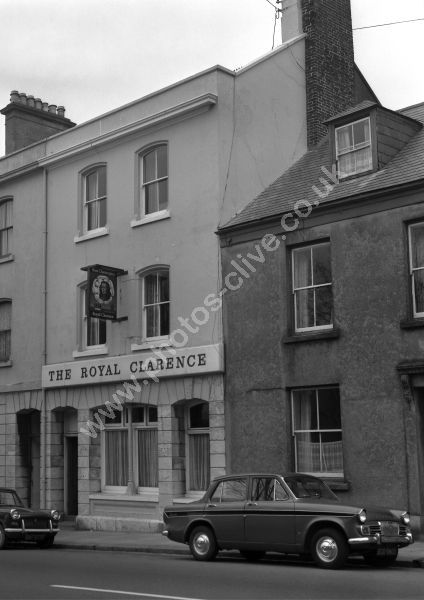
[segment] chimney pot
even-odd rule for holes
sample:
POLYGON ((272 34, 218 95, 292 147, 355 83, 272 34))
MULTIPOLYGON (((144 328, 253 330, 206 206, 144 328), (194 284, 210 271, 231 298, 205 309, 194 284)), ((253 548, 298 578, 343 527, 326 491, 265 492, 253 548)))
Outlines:
POLYGON ((40 98, 35 98, 34 103, 35 101, 35 108, 39 110, 43 109, 42 108, 42 102, 40 98))
POLYGON ((20 102, 25 105, 26 105, 27 101, 27 98, 26 93, 21 93, 19 94, 20 100, 20 102))
POLYGON ((65 116, 65 107, 63 106, 58 106, 57 108, 57 112, 58 116, 63 117, 65 116))
POLYGON ((42 110, 46 112, 48 111, 48 103, 46 102, 42 102, 42 110))
POLYGON ((48 105, 48 112, 53 113, 51 114, 56 114, 57 106, 58 105, 52 104, 50 105, 48 105))
POLYGON ((16 90, 12 90, 10 94, 10 102, 19 102, 20 100, 20 95, 18 91, 16 90))
POLYGON ((28 106, 33 108, 35 106, 34 97, 33 95, 28 95, 27 98, 27 104, 28 106))

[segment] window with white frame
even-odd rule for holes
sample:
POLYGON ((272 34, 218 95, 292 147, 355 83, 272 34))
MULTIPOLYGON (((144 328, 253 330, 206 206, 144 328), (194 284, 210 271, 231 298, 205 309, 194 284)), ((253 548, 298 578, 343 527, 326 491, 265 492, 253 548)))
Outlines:
POLYGON ((169 270, 162 268, 154 271, 150 271, 143 275, 142 280, 142 294, 143 298, 142 307, 142 334, 144 339, 151 340, 167 337, 170 332, 170 301, 169 278, 169 270))
POLYGON ((81 318, 81 322, 80 345, 82 349, 87 349, 95 347, 104 346, 107 341, 107 321, 103 319, 91 317, 87 315, 87 301, 86 284, 82 284, 80 288, 81 318))
POLYGON ((168 147, 165 143, 150 149, 146 152, 140 154, 140 215, 141 217, 167 210, 168 206, 168 147))
POLYGON ((12 302, 9 300, 0 300, 0 362, 9 362, 11 355, 11 322, 12 302))
POLYGON ((119 410, 114 410, 113 417, 105 417, 104 444, 104 487, 125 488, 130 480, 134 482, 139 491, 143 491, 158 487, 158 418, 157 407, 141 405, 128 405, 119 410), (133 469, 133 473, 129 473, 131 464, 133 469))
POLYGON ((186 471, 187 477, 187 491, 205 491, 210 483, 210 449, 209 426, 209 403, 203 402, 187 408, 187 448, 188 462, 186 471))
POLYGON ((341 416, 339 391, 337 387, 293 390, 291 399, 292 409, 292 432, 294 440, 295 460, 295 468, 296 472, 333 476, 343 476, 343 454, 341 416))
POLYGON ((103 165, 92 168, 83 173, 83 231, 86 233, 100 229, 106 226, 107 219, 106 192, 106 166, 103 165))
POLYGON ((331 260, 331 251, 330 242, 324 242, 292 249, 292 288, 294 307, 295 332, 301 332, 313 330, 331 329, 333 325, 333 306, 331 260))
POLYGON ((424 318, 424 222, 409 225, 409 263, 411 283, 412 300, 413 310, 413 317, 424 318))
POLYGON ((370 118, 368 117, 335 129, 336 141, 336 155, 339 178, 355 175, 372 169, 372 152, 371 137, 370 118))
POLYGON ((12 253, 12 233, 13 229, 12 220, 12 211, 13 203, 11 198, 6 200, 0 201, 0 258, 6 257, 12 253))

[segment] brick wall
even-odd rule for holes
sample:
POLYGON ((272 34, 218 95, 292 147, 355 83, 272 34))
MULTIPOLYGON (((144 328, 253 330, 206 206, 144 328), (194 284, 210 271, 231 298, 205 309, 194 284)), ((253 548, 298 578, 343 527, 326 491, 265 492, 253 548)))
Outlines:
POLYGON ((303 31, 307 34, 305 64, 306 76, 307 114, 307 135, 308 147, 315 145, 327 132, 327 128, 322 122, 354 104, 354 58, 350 0, 302 0, 303 31))

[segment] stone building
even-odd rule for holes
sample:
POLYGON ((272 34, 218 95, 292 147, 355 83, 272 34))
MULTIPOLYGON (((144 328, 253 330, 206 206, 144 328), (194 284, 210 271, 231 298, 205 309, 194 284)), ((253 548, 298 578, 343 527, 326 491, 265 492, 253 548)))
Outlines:
POLYGON ((365 101, 326 120, 327 133, 307 153, 220 230, 224 282, 230 286, 224 298, 224 333, 226 341, 226 392, 229 448, 227 458, 230 471, 256 470, 309 472, 325 479, 344 502, 378 504, 411 511, 415 530, 424 530, 424 439, 423 364, 424 182, 424 103, 394 112, 372 101, 365 101))

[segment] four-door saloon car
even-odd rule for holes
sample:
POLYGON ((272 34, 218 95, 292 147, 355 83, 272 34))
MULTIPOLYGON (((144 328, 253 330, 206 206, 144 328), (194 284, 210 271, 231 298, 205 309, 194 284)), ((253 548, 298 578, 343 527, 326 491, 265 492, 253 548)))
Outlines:
POLYGON ((25 507, 15 490, 7 488, 0 488, 0 549, 4 548, 8 541, 34 541, 42 548, 48 548, 53 545, 55 537, 59 530, 60 513, 56 510, 46 511, 34 511, 25 507))
POLYGON ((323 481, 310 475, 294 473, 283 476, 276 474, 247 474, 221 477, 214 480, 201 500, 182 506, 171 505, 165 508, 163 516, 165 527, 164 535, 174 541, 188 544, 194 558, 201 561, 212 560, 220 549, 237 549, 246 559, 257 560, 264 556, 266 551, 306 555, 311 555, 317 565, 324 568, 341 568, 350 554, 361 554, 367 562, 380 566, 389 566, 396 560, 399 548, 413 543, 409 513, 384 508, 344 505, 323 481))

